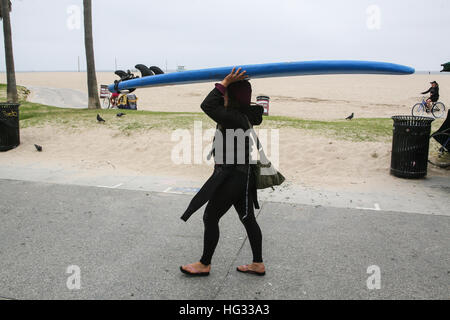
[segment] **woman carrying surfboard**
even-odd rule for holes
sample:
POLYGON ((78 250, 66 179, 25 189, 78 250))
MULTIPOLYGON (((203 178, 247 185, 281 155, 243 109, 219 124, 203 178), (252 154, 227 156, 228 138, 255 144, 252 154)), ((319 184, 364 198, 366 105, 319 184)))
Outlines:
POLYGON ((203 253, 200 261, 180 267, 181 272, 194 276, 208 276, 211 269, 211 260, 219 240, 219 220, 233 205, 236 210, 247 232, 253 255, 253 263, 237 267, 237 271, 259 275, 265 275, 265 268, 262 257, 262 234, 254 214, 254 208, 259 208, 254 175, 251 166, 251 140, 246 137, 242 139, 236 138, 237 134, 246 132, 250 127, 249 122, 253 125, 261 124, 264 110, 262 106, 251 106, 251 86, 247 79, 246 71, 237 70, 233 68, 232 72, 210 92, 201 105, 202 110, 213 120, 218 124, 213 145, 213 152, 215 164, 213 173, 193 199, 188 208, 181 218, 185 221, 196 211, 208 201, 203 217, 204 227, 203 253), (240 161, 241 155, 244 161, 240 161))

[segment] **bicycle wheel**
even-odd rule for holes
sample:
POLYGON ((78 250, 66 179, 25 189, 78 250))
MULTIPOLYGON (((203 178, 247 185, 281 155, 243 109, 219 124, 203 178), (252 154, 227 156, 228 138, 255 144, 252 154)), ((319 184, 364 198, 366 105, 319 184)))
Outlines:
POLYGON ((422 103, 418 103, 414 105, 412 109, 412 115, 415 116, 424 116, 426 115, 426 111, 425 108, 422 103))
POLYGON ((109 109, 110 107, 110 100, 109 98, 106 98, 102 99, 102 108, 105 109, 109 109))
POLYGON ((439 102, 438 102, 433 106, 432 111, 432 113, 435 118, 442 118, 445 114, 445 105, 443 103, 439 102))

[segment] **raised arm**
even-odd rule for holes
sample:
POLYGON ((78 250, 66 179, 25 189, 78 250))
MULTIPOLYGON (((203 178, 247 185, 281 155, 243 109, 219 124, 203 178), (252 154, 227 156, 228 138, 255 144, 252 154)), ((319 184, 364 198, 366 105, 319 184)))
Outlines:
POLYGON ((431 89, 430 87, 427 91, 420 93, 422 94, 426 94, 430 92, 431 90, 431 89))
POLYGON ((224 100, 224 95, 228 86, 232 83, 246 79, 245 70, 241 73, 239 68, 236 72, 234 67, 232 71, 220 84, 216 84, 216 88, 210 92, 201 105, 201 109, 213 120, 217 123, 222 125, 225 128, 244 128, 248 127, 247 120, 243 114, 237 110, 225 107, 224 100))

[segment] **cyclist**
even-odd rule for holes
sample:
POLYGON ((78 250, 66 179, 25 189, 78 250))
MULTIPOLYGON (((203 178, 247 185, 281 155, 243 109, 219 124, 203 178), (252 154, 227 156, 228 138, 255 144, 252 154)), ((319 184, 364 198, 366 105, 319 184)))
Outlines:
POLYGON ((426 91, 421 93, 421 94, 425 94, 430 93, 430 97, 426 100, 427 104, 427 108, 426 112, 430 112, 432 105, 432 103, 434 103, 438 101, 439 97, 439 86, 437 82, 435 81, 433 81, 429 83, 431 83, 431 87, 426 91))

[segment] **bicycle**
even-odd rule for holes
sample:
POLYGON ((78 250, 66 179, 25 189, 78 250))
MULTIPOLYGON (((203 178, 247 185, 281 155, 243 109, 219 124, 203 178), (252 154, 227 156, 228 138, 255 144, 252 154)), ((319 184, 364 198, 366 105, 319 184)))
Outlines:
MULTIPOLYGON (((447 136, 447 138, 446 142, 441 145, 443 146, 439 148, 438 155, 439 158, 443 156, 444 156, 444 154, 449 152, 450 134, 450 128, 447 129, 441 132, 436 132, 430 136, 430 139, 436 136, 442 135, 447 136)), ((444 168, 445 169, 450 167, 450 163, 435 163, 430 160, 428 160, 429 163, 440 168, 444 168)))
POLYGON ((111 106, 111 94, 108 89, 108 86, 106 85, 101 85, 100 90, 100 94, 99 98, 101 99, 101 104, 103 109, 109 109, 111 106))
POLYGON ((424 96, 421 103, 417 103, 413 106, 412 111, 412 115, 415 116, 426 116, 428 112, 432 114, 434 118, 442 118, 445 114, 446 109, 445 105, 441 102, 433 102, 431 108, 427 106, 426 97, 424 96))
POLYGON ((106 97, 104 98, 103 98, 101 102, 102 106, 102 109, 110 109, 111 105, 111 99, 110 97, 106 97))

